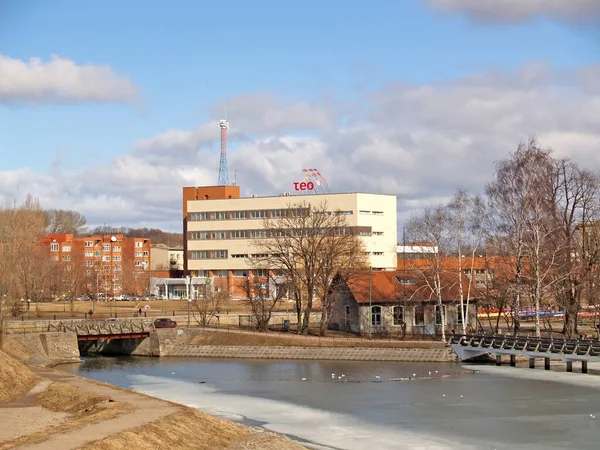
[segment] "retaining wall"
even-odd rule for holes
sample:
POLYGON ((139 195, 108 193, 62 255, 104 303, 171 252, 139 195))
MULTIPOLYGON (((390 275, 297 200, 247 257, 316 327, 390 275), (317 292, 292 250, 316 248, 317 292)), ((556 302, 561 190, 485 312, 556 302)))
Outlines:
POLYGON ((223 358, 279 359, 310 360, 337 360, 360 361, 385 361, 408 362, 456 362, 456 355, 449 348, 435 349, 391 348, 379 348, 357 347, 352 348, 340 347, 314 347, 266 346, 255 347, 251 346, 196 346, 184 345, 160 356, 181 356, 223 358))
POLYGON ((54 332, 50 333, 30 333, 22 335, 18 334, 11 335, 10 338, 20 343, 33 352, 35 355, 30 358, 30 362, 43 365, 50 365, 68 362, 80 362, 80 355, 76 333, 54 332))

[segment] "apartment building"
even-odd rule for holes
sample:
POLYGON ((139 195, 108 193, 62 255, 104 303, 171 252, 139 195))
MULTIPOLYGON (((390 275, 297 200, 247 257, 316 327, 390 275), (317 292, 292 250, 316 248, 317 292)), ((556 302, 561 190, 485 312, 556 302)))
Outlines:
POLYGON ((132 294, 139 290, 138 283, 139 274, 151 268, 151 240, 146 238, 126 238, 122 234, 108 235, 96 235, 84 237, 75 237, 71 234, 53 234, 41 239, 42 243, 47 246, 51 259, 71 270, 81 270, 85 281, 85 287, 84 291, 104 297, 110 297, 124 293, 132 294))
POLYGON ((164 244, 154 244, 151 249, 151 270, 183 270, 184 256, 183 247, 169 247, 164 244))
MULTIPOLYGON (((193 276, 228 279, 228 286, 232 286, 235 279, 251 276, 249 260, 257 251, 252 244, 254 240, 268 237, 263 225, 265 219, 280 217, 291 205, 305 203, 316 206, 326 203, 328 210, 345 215, 348 227, 355 228, 364 243, 369 262, 374 269, 395 270, 397 265, 397 217, 395 196, 361 193, 320 194, 240 197, 240 186, 212 186, 208 187, 183 187, 183 205, 185 270, 189 270, 193 276)), ((255 271, 254 276, 267 276, 266 270, 255 271)))

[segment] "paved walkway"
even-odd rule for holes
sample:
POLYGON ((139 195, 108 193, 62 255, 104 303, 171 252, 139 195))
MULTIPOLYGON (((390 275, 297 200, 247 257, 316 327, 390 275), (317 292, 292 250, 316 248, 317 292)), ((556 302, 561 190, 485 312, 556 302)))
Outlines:
POLYGON ((54 370, 35 366, 29 368, 35 373, 53 382, 67 383, 78 388, 109 397, 114 400, 134 406, 136 409, 108 420, 83 427, 61 434, 52 436, 46 441, 34 445, 19 447, 23 449, 40 450, 69 450, 78 448, 90 442, 102 439, 128 429, 149 423, 179 411, 181 408, 170 403, 143 395, 98 384, 88 380, 54 370))

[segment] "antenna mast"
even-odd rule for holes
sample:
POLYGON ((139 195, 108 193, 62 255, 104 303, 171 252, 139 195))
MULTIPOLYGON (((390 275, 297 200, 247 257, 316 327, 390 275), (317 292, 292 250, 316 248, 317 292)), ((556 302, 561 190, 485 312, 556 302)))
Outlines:
POLYGON ((221 148, 219 168, 218 185, 223 186, 229 185, 227 158, 226 146, 227 142, 227 130, 229 127, 229 122, 226 120, 220 120, 219 124, 221 131, 221 148))

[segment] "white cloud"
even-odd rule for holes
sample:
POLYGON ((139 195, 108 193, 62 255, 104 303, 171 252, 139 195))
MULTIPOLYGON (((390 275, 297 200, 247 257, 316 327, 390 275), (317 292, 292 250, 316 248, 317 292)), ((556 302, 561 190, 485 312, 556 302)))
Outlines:
POLYGON ((0 54, 0 103, 13 103, 22 102, 38 104, 82 102, 132 102, 138 98, 138 88, 127 78, 117 74, 108 66, 78 65, 73 61, 54 55, 46 63, 39 58, 32 58, 27 61, 16 59, 0 54))
MULTIPOLYGON (((600 170, 600 94, 592 66, 568 73, 556 71, 540 63, 531 63, 513 72, 492 71, 438 83, 420 85, 390 83, 366 94, 354 104, 345 106, 343 113, 314 101, 309 107, 315 112, 314 121, 290 113, 296 103, 253 94, 245 107, 236 109, 237 119, 231 118, 232 128, 229 161, 230 181, 235 170, 243 194, 276 195, 294 190, 292 182, 302 180, 302 168, 319 168, 334 192, 359 191, 397 194, 401 222, 419 207, 448 199, 458 186, 479 194, 494 172, 494 162, 514 151, 519 141, 535 133, 543 146, 551 146, 559 156, 571 156, 583 166, 593 170, 600 170), (349 126, 336 125, 341 115, 346 119, 347 111, 353 111, 349 126), (275 118, 267 125, 263 123, 263 117, 275 118)), ((57 171, 44 175, 27 170, 0 173, 0 197, 11 204, 14 197, 22 199, 27 192, 39 196, 44 206, 75 208, 86 214, 91 222, 96 224, 160 226, 175 230, 181 228, 181 186, 215 184, 218 176, 219 130, 215 119, 192 130, 172 130, 133 144, 132 152, 116 159, 109 165, 84 169, 76 172, 57 171)))
POLYGON ((580 22, 595 21, 600 20, 600 1, 596 0, 425 0, 433 9, 447 13, 464 13, 471 19, 478 22, 505 23, 513 23, 543 17, 558 21, 580 22))

